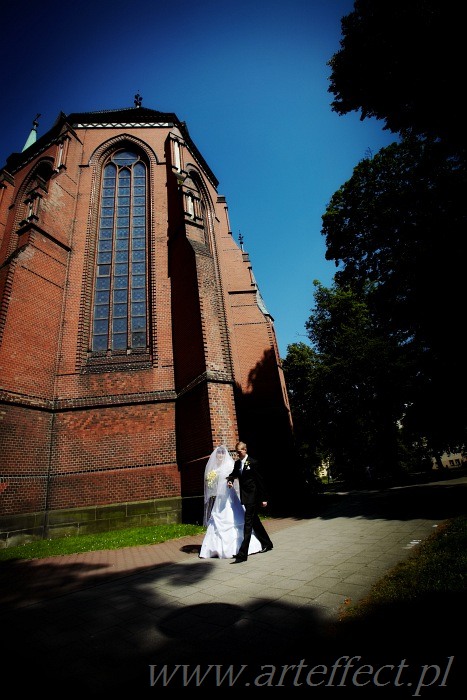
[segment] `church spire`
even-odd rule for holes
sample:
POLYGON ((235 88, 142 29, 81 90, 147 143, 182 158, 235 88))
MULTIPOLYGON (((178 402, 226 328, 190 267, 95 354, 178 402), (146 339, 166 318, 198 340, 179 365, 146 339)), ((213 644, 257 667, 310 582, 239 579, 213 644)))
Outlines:
POLYGON ((24 151, 30 146, 34 143, 36 142, 37 135, 38 119, 42 115, 38 113, 35 118, 33 122, 33 125, 27 140, 22 150, 23 151, 24 151))

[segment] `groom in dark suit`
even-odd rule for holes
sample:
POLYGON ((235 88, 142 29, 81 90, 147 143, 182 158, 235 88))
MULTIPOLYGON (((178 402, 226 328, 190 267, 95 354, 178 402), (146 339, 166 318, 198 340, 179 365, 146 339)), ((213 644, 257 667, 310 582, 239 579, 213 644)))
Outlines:
POLYGON ((248 550, 253 529, 262 546, 261 552, 266 552, 273 549, 273 544, 266 531, 258 515, 258 507, 267 507, 267 497, 263 479, 258 469, 258 462, 247 454, 247 445, 243 442, 237 442, 236 449, 238 458, 235 462, 233 471, 227 478, 227 484, 230 489, 233 485, 234 479, 238 477, 240 490, 240 499, 245 508, 244 537, 238 553, 235 557, 235 563, 246 562, 248 557, 248 550))

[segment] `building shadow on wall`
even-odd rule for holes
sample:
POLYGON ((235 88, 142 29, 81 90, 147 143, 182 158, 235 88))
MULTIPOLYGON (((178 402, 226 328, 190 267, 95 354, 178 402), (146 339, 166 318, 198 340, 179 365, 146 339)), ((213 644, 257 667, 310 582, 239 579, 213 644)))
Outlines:
POLYGON ((297 510, 297 495, 303 492, 304 481, 301 476, 295 453, 292 424, 287 398, 284 394, 286 386, 281 382, 282 370, 278 363, 274 350, 265 351, 262 358, 248 374, 248 391, 243 391, 239 385, 235 386, 235 399, 238 417, 239 439, 247 443, 249 453, 258 459, 268 490, 270 504, 268 510, 273 515, 290 515, 297 510))

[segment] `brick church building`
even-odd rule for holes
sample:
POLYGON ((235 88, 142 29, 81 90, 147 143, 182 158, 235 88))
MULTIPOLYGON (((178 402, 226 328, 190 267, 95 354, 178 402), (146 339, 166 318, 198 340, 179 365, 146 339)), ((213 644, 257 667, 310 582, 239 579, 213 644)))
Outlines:
POLYGON ((217 193, 218 182, 177 115, 144 108, 138 95, 132 108, 59 115, 51 129, 39 137, 37 120, 22 152, 13 152, 0 172, 0 546, 9 546, 28 539, 169 522, 200 522, 205 462, 215 446, 224 442, 232 451, 238 438, 248 442, 249 451, 266 466, 273 495, 280 458, 292 445, 291 418, 273 322, 258 289, 248 255, 232 236, 225 197, 217 193))

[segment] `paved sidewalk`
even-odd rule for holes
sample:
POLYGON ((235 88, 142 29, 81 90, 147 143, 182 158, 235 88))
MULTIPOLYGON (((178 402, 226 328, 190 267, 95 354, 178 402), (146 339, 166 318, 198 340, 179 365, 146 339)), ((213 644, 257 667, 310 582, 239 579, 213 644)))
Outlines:
POLYGON ((2 632, 1 666, 11 672, 19 692, 104 696, 110 692, 131 693, 134 698, 149 693, 224 687, 211 665, 245 665, 234 689, 284 687, 318 696, 347 691, 417 697, 460 687, 466 661, 464 646, 454 633, 465 625, 464 600, 425 600, 407 610, 399 608, 379 612, 364 622, 340 622, 340 611, 365 596, 378 579, 406 557, 448 518, 466 512, 467 477, 451 478, 444 481, 337 495, 323 512, 301 519, 287 518, 265 521, 275 546, 271 552, 250 556, 247 563, 232 565, 232 560, 200 560, 198 554, 202 536, 188 537, 161 544, 29 561, 0 563, 0 621, 2 632), (200 683, 187 677, 197 664, 206 677, 200 683), (385 666, 385 685, 375 682, 376 670, 385 666), (338 661, 341 656, 353 660, 343 677, 345 661, 338 661), (266 664, 271 678, 263 676, 266 664), (169 674, 164 683, 159 672, 169 674), (288 664, 296 671, 283 671, 288 664))

